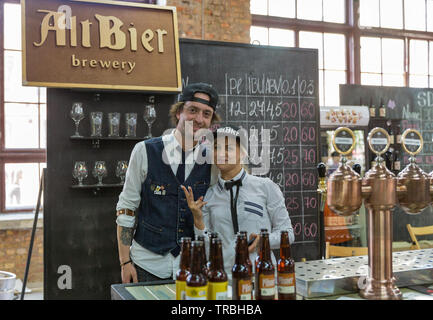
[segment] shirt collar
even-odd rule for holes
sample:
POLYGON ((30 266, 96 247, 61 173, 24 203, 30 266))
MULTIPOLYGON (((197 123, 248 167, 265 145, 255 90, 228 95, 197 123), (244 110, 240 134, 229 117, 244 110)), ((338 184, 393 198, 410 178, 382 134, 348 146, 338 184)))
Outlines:
POLYGON ((225 190, 224 189, 223 185, 224 187, 225 182, 231 181, 235 181, 240 179, 244 179, 246 175, 246 172, 244 168, 241 168, 241 170, 235 177, 230 180, 226 180, 222 179, 221 174, 220 172, 218 175, 218 186, 221 190, 225 190))
MULTIPOLYGON (((179 150, 182 150, 182 146, 181 145, 177 139, 175 135, 175 133, 177 129, 175 129, 167 136, 169 136, 168 139, 170 142, 171 143, 173 143, 175 148, 179 150)), ((201 142, 197 142, 191 149, 187 150, 185 150, 185 152, 189 152, 194 151, 200 149, 198 148, 201 144, 201 142)))
MULTIPOLYGON (((182 157, 182 147, 176 138, 174 133, 176 129, 173 129, 173 131, 163 136, 164 145, 165 145, 170 164, 180 164, 182 157)), ((206 144, 198 142, 192 149, 186 151, 185 154, 188 159, 192 151, 194 162, 197 158, 200 151, 203 153, 206 148, 206 144)))

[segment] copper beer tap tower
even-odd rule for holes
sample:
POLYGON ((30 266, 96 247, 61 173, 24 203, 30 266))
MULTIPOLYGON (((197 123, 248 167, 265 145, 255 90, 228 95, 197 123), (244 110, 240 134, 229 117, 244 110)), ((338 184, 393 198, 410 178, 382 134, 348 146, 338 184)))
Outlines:
POLYGON ((368 299, 393 300, 402 299, 402 294, 395 284, 392 266, 392 242, 393 238, 392 215, 392 209, 398 204, 407 214, 419 214, 432 202, 433 190, 430 176, 417 165, 415 157, 423 148, 423 140, 421 135, 417 130, 411 129, 406 130, 402 136, 402 147, 410 156, 408 165, 396 176, 385 167, 384 160, 381 155, 387 151, 390 145, 390 138, 386 130, 382 128, 375 128, 370 131, 367 139, 370 150, 376 154, 375 164, 367 171, 361 180, 360 174, 347 165, 346 155, 351 153, 355 145, 355 136, 349 128, 341 127, 334 132, 332 142, 335 149, 341 156, 340 164, 336 171, 324 183, 324 163, 318 166, 320 179, 318 191, 322 193, 322 200, 325 196, 329 208, 339 215, 346 216, 353 214, 360 208, 363 200, 368 212, 368 273, 365 284, 360 290, 361 297, 368 299))

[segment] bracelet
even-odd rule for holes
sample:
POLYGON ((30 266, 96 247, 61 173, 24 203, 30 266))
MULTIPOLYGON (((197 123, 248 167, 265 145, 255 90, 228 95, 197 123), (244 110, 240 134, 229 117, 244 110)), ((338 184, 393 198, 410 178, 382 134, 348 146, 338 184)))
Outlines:
POLYGON ((121 209, 116 212, 116 216, 118 216, 122 214, 124 214, 130 216, 135 216, 135 212, 133 210, 127 209, 121 209))
POLYGON ((121 267, 127 264, 132 262, 132 260, 130 260, 126 262, 120 264, 121 267))

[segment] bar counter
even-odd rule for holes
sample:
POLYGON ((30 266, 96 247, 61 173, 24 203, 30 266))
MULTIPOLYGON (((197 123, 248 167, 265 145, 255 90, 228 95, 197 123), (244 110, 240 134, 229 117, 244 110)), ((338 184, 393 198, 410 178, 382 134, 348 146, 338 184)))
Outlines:
MULTIPOLYGON (((368 256, 357 256, 353 257, 296 262, 296 276, 297 300, 311 299, 330 300, 343 300, 362 299, 358 292, 368 271, 368 256)), ((393 272, 396 279, 396 284, 403 294, 403 300, 433 300, 433 296, 421 293, 418 289, 431 285, 431 294, 433 294, 433 249, 424 249, 420 250, 393 252, 393 272)), ((175 282, 169 280, 143 283, 127 284, 115 284, 111 286, 111 296, 113 300, 175 300, 175 282)), ((229 299, 231 296, 231 289, 229 285, 229 299)))

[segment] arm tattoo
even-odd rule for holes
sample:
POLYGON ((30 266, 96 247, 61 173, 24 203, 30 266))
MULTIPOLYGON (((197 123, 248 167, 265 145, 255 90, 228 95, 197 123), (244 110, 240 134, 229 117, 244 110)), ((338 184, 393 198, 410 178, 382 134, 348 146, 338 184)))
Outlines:
POLYGON ((123 245, 131 246, 133 235, 134 230, 133 228, 121 227, 121 231, 120 238, 123 245))

